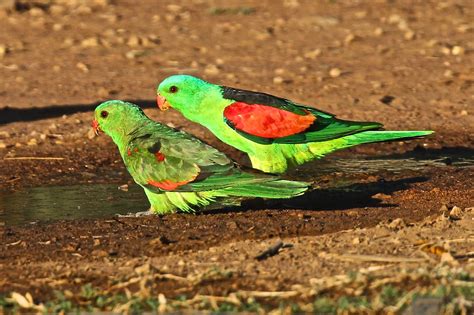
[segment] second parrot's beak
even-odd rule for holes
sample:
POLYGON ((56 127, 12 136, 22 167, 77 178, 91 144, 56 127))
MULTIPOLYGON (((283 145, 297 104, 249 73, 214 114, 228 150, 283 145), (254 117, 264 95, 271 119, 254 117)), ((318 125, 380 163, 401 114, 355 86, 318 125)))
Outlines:
POLYGON ((96 135, 99 135, 100 130, 101 131, 98 121, 95 119, 94 119, 91 124, 92 127, 96 135))
POLYGON ((157 103, 160 110, 164 111, 170 108, 170 104, 169 103, 166 99, 166 98, 162 96, 158 93, 157 96, 157 103))

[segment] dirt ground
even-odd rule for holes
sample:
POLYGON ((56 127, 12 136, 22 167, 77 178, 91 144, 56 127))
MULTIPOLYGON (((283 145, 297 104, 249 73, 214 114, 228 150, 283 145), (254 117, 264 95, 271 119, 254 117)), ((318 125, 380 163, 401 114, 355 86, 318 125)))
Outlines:
MULTIPOLYGON (((433 136, 412 141, 362 146, 338 153, 339 157, 396 155, 413 158, 433 156, 446 158, 445 166, 400 172, 380 171, 375 175, 362 172, 352 176, 350 185, 332 187, 340 172, 319 179, 315 191, 284 204, 255 201, 238 208, 193 215, 175 214, 162 217, 82 219, 17 226, 0 225, 0 298, 0 307, 14 304, 41 312, 46 302, 53 299, 85 305, 94 298, 93 308, 129 312, 133 303, 98 304, 98 295, 122 294, 144 300, 155 296, 162 311, 178 308, 217 309, 226 303, 251 312, 254 301, 264 308, 292 312, 280 303, 298 303, 298 310, 314 310, 322 297, 340 301, 340 296, 369 297, 364 312, 398 312, 411 303, 416 292, 425 294, 440 284, 450 288, 460 310, 473 309, 474 247, 474 166, 462 167, 451 166, 451 155, 474 157, 474 5, 472 1, 324 1, 298 0, 224 1, 41 0, 16 2, 15 7, 0 9, 0 190, 10 192, 37 186, 131 182, 110 138, 89 136, 93 108, 106 99, 124 99, 138 103, 154 119, 185 130, 209 142, 245 165, 249 163, 242 154, 223 144, 203 128, 188 122, 174 111, 158 112, 154 100, 156 84, 172 73, 189 73, 217 83, 280 95, 336 114, 343 119, 381 121, 387 129, 436 130, 433 136), (282 240, 283 246, 276 255, 260 260, 255 256, 282 240), (383 299, 387 284, 399 291, 396 299, 389 303, 383 299), (457 296, 459 287, 468 288, 463 300, 457 296)), ((312 163, 288 175, 299 179, 312 163)))

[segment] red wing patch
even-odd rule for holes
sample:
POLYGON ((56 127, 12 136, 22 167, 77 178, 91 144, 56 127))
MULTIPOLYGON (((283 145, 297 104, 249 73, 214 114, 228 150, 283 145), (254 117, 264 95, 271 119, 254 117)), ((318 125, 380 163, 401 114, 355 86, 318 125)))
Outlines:
POLYGON ((231 122, 236 129, 243 131, 249 134, 264 138, 278 138, 293 135, 304 131, 315 122, 316 117, 309 113, 306 115, 298 115, 288 111, 283 110, 270 106, 255 104, 249 104, 241 102, 235 102, 225 108, 224 113, 225 118, 231 122))
POLYGON ((163 162, 165 159, 165 155, 159 152, 156 152, 155 155, 156 160, 159 162, 163 162))
POLYGON ((195 180, 197 176, 197 175, 190 179, 191 180, 186 180, 178 182, 174 182, 170 180, 157 181, 151 180, 148 181, 148 184, 154 186, 163 190, 171 191, 176 189, 177 188, 195 180))

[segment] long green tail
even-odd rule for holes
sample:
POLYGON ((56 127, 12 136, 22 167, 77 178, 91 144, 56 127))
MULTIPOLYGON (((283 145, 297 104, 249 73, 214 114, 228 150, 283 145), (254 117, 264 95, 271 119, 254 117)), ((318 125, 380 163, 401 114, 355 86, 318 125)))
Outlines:
POLYGON ((381 142, 398 140, 403 139, 417 138, 429 135, 433 133, 433 131, 366 131, 359 133, 355 134, 344 137, 342 139, 346 140, 346 145, 343 147, 349 147, 357 145, 366 143, 381 142))
POLYGON ((295 197, 303 194, 308 188, 309 183, 303 182, 292 181, 284 180, 274 180, 272 181, 238 186, 229 188, 221 191, 231 196, 251 197, 272 198, 282 198, 280 199, 295 197))

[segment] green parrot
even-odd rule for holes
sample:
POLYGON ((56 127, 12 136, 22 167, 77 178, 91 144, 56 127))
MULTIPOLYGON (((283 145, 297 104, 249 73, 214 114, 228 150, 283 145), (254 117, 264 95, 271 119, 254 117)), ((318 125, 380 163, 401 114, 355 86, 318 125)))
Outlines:
POLYGON ((142 186, 151 205, 150 212, 158 214, 172 213, 178 210, 186 212, 191 212, 200 207, 230 205, 238 205, 242 199, 254 197, 271 198, 289 198, 301 195, 307 190, 309 183, 283 180, 276 176, 263 173, 257 171, 253 172, 243 170, 223 153, 188 134, 150 120, 138 106, 134 104, 116 100, 101 103, 95 110, 92 126, 96 132, 102 131, 111 137, 117 146, 127 169, 137 184, 142 186))
POLYGON ((360 144, 418 137, 429 135, 433 131, 381 131, 382 124, 375 122, 361 122, 342 120, 329 113, 282 98, 263 93, 243 90, 213 84, 189 75, 173 75, 161 82, 157 89, 157 102, 160 109, 165 110, 171 107, 182 113, 187 119, 205 126, 222 141, 248 154, 253 168, 270 173, 283 173, 291 166, 295 166, 319 158, 334 151, 360 144))

